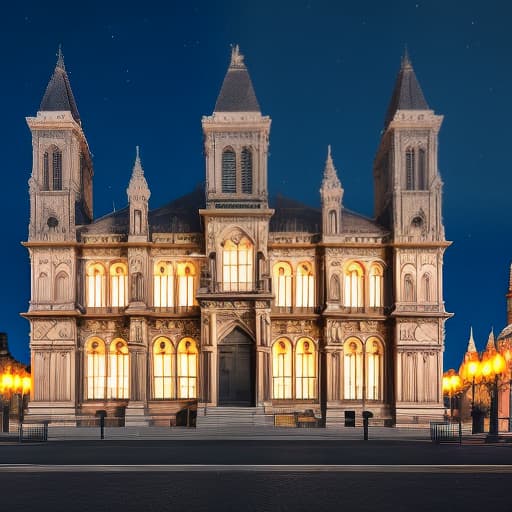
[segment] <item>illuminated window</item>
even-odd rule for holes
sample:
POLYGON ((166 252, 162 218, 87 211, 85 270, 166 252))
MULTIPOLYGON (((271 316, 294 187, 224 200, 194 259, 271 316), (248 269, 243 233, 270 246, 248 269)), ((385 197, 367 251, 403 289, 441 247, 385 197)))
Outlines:
POLYGON ((172 262, 156 262, 154 269, 154 306, 164 308, 174 306, 174 279, 172 262))
POLYGON ((105 269, 103 265, 98 263, 93 264, 89 264, 86 271, 87 293, 87 307, 104 307, 106 294, 105 289, 106 280, 105 279, 105 269))
POLYGON ((279 307, 292 307, 292 268, 287 262, 278 262, 273 267, 273 288, 275 296, 275 305, 279 307))
POLYGON ((346 400, 362 399, 363 375, 363 369, 362 346, 360 340, 356 338, 349 338, 344 345, 344 393, 343 395, 346 400))
POLYGON ((348 264, 345 271, 344 305, 347 307, 361 308, 364 304, 364 272, 362 266, 355 262, 348 264))
POLYGON ((382 373, 383 351, 381 342, 376 338, 369 338, 366 342, 366 366, 365 370, 366 376, 366 398, 370 400, 382 400, 382 373))
POLYGON ((172 344, 168 338, 162 337, 158 337, 153 344, 153 371, 154 381, 153 398, 158 399, 169 399, 174 398, 175 394, 174 387, 174 373, 173 369, 174 357, 174 353, 172 344))
POLYGON ((241 153, 241 177, 242 193, 252 194, 253 190, 253 181, 252 158, 252 152, 250 148, 244 147, 241 153))
POLYGON ((281 338, 274 343, 272 348, 273 362, 272 373, 273 371, 273 399, 292 399, 292 349, 290 341, 284 338, 281 338))
POLYGON ((177 267, 178 281, 178 305, 184 307, 189 307, 194 305, 195 298, 194 289, 194 284, 196 272, 194 264, 188 263, 178 263, 177 267))
POLYGON ((86 354, 86 367, 85 371, 86 379, 85 385, 86 395, 86 399, 105 399, 105 378, 106 374, 105 369, 105 343, 100 338, 94 337, 87 341, 85 352, 86 354))
POLYGON ((303 338, 298 341, 296 349, 296 361, 295 365, 296 399, 312 399, 316 398, 316 391, 317 387, 316 382, 316 357, 315 346, 313 342, 307 338, 303 338))
POLYGON ((370 288, 369 292, 370 296, 369 299, 370 301, 369 306, 374 308, 381 307, 383 302, 382 299, 383 285, 382 287, 383 279, 383 271, 381 266, 377 264, 372 264, 369 275, 369 281, 370 288))
POLYGON ((296 283, 296 307, 314 307, 314 296, 315 292, 314 287, 314 277, 311 264, 307 262, 303 262, 298 265, 296 283))
POLYGON ((127 344, 124 340, 117 338, 110 343, 109 356, 108 378, 107 393, 107 398, 112 399, 125 399, 129 398, 129 353, 127 344))
POLYGON ((121 263, 115 263, 110 268, 110 280, 111 302, 111 307, 124 307, 128 304, 127 287, 127 268, 125 264, 121 263))
POLYGON ((195 341, 190 338, 183 338, 178 345, 178 366, 177 370, 178 376, 178 398, 197 398, 197 382, 198 360, 198 352, 195 341))
POLYGON ((251 242, 246 237, 242 237, 239 241, 228 240, 224 243, 223 254, 223 287, 224 291, 250 291, 253 287, 253 247, 251 242))
POLYGON ((222 154, 222 193, 236 193, 236 158, 234 150, 230 148, 226 148, 222 154))

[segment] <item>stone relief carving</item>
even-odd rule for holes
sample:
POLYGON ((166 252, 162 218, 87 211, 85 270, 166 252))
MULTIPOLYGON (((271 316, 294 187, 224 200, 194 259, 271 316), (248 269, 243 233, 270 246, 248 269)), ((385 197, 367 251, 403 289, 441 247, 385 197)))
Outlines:
POLYGON ((400 323, 399 331, 400 339, 401 341, 424 342, 438 342, 438 328, 437 324, 429 321, 415 321, 413 322, 404 322, 400 323))
POLYGON ((285 334, 301 334, 313 337, 318 339, 319 333, 319 328, 315 321, 311 320, 280 320, 272 322, 271 329, 273 337, 285 334))

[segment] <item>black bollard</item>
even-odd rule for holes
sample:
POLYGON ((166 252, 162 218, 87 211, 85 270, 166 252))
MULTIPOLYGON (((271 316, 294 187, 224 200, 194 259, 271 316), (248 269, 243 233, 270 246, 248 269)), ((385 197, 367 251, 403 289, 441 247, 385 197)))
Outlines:
POLYGON ((363 417, 363 424, 364 440, 366 441, 368 440, 368 436, 369 418, 373 418, 373 413, 369 411, 363 411, 362 415, 363 417))
POLYGON ((100 425, 100 439, 104 440, 104 437, 105 417, 107 416, 107 412, 104 410, 98 410, 95 415, 99 417, 100 425))
POLYGON ((1 417, 0 418, 0 424, 2 427, 0 431, 9 433, 9 417, 10 411, 9 404, 7 403, 2 404, 4 405, 0 404, 1 417))

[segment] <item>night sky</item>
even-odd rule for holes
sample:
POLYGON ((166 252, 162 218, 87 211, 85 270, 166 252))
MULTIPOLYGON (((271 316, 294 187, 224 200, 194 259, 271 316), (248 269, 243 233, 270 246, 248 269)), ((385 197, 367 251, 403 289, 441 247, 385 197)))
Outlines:
POLYGON ((492 325, 497 334, 506 324, 505 296, 512 253, 509 204, 511 187, 512 35, 510 28, 512 8, 507 1, 408 1, 322 2, 297 0, 284 2, 136 2, 11 2, 2 8, 0 39, 3 73, 0 81, 2 170, 4 199, 1 203, 3 242, 0 258, 4 276, 0 305, 0 331, 7 331, 14 357, 29 361, 29 323, 18 314, 27 310, 30 290, 28 251, 19 243, 27 239, 29 204, 27 184, 32 166, 31 137, 24 118, 35 115, 55 65, 58 43, 62 43, 65 61, 84 128, 94 159, 94 210, 96 218, 127 204, 126 192, 137 143, 151 193, 151 209, 187 192, 205 179, 200 116, 211 114, 229 61, 231 43, 238 43, 245 58, 263 113, 272 116, 269 163, 269 194, 283 193, 312 206, 320 206, 319 190, 328 143, 332 145, 334 161, 345 191, 344 206, 366 215, 373 216, 373 188, 372 163, 405 44, 430 108, 446 117, 440 133, 439 169, 444 183, 444 218, 447 238, 454 242, 445 255, 445 299, 447 311, 456 313, 446 324, 445 368, 459 366, 472 324, 478 349, 482 350, 492 325))

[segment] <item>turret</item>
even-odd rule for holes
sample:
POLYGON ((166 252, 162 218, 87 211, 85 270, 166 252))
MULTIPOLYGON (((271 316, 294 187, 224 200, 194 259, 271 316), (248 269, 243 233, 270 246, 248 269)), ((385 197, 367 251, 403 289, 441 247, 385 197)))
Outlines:
POLYGON ((341 232, 342 216, 342 201, 344 190, 338 177, 331 154, 331 147, 329 144, 328 148, 327 159, 325 164, 323 180, 320 191, 322 207, 322 231, 324 238, 327 236, 337 235, 341 232))
POLYGON ((131 178, 127 189, 127 193, 129 204, 129 241, 147 241, 149 236, 148 207, 148 202, 151 194, 146 180, 144 176, 144 172, 141 164, 139 152, 139 146, 136 146, 136 156, 131 178))

